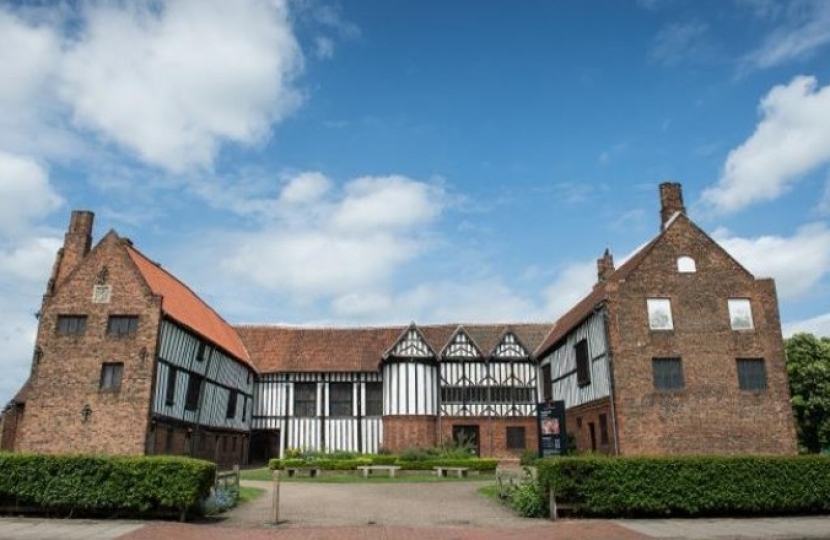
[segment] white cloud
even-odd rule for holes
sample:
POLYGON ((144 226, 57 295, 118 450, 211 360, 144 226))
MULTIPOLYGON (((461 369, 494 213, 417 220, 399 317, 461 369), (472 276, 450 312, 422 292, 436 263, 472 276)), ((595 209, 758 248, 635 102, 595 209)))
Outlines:
POLYGON ((341 192, 333 192, 332 182, 320 173, 303 173, 288 181, 278 196, 273 219, 254 232, 231 234, 221 268, 235 277, 242 277, 270 290, 309 298, 338 297, 340 309, 355 309, 356 299, 347 295, 378 288, 389 281, 402 264, 421 255, 428 246, 427 228, 441 214, 444 204, 443 188, 399 176, 357 178, 347 183, 341 192))
POLYGON ((787 338, 797 333, 810 333, 820 337, 830 337, 830 313, 820 315, 806 319, 788 322, 782 324, 782 334, 787 338))
POLYGON ((705 190, 701 199, 719 212, 733 212, 760 201, 772 200, 778 197, 810 171, 830 161, 830 86, 818 88, 815 77, 798 76, 787 85, 776 86, 761 100, 760 109, 762 118, 752 135, 740 146, 730 151, 717 184, 705 190))
MULTIPOLYGON (((785 12, 789 14, 784 23, 771 32, 760 47, 749 54, 743 59, 744 69, 749 68, 764 69, 807 57, 816 50, 830 43, 830 4, 824 0, 812 0, 793 6, 785 12)), ((775 18, 780 11, 780 5, 773 7, 770 2, 752 2, 756 16, 775 18)))
POLYGON ((772 236, 763 236, 752 238, 735 237, 725 229, 714 230, 713 238, 752 273, 758 277, 771 277, 775 279, 779 298, 784 299, 802 297, 810 293, 830 269, 830 230, 824 223, 816 223, 800 227, 792 237, 772 236))
POLYGON ((692 21, 685 23, 676 23, 667 25, 658 32, 653 41, 649 54, 653 61, 669 66, 676 65, 688 57, 698 55, 707 48, 705 37, 708 28, 706 24, 699 21, 692 21))
POLYGON ((126 3, 89 3, 84 6, 83 26, 67 47, 61 68, 60 95, 72 109, 76 123, 137 154, 141 160, 175 171, 210 166, 220 141, 254 144, 267 137, 271 123, 282 118, 300 103, 300 95, 291 85, 302 66, 302 55, 288 20, 285 2, 261 0, 226 2, 222 0, 173 0, 166 2, 126 3))
POLYGON ((546 314, 552 319, 558 318, 571 308, 586 295, 590 292, 597 279, 597 271, 596 260, 587 262, 575 262, 567 265, 559 271, 556 280, 543 290, 543 294, 546 304, 546 314))
POLYGON ((0 236, 18 235, 30 227, 32 220, 43 217, 63 205, 63 200, 50 184, 47 172, 42 166, 30 159, 0 151, 0 236))
POLYGON ((6 250, 0 249, 0 276, 11 278, 16 283, 26 282, 45 286, 49 271, 54 261, 57 250, 63 245, 60 239, 55 237, 36 237, 25 242, 11 247, 6 250))
POLYGON ((315 56, 319 59, 331 59, 334 55, 334 41, 330 38, 323 36, 317 36, 314 41, 315 43, 315 56))

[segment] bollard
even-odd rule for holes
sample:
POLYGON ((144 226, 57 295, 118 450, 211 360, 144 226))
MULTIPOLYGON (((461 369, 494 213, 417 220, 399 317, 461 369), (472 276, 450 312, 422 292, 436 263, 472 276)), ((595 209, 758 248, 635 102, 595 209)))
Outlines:
POLYGON ((273 488, 272 507, 272 523, 276 525, 279 524, 279 509, 280 487, 280 469, 275 469, 272 473, 273 488))
POLYGON ((556 502, 554 492, 553 488, 549 489, 549 504, 550 520, 558 520, 558 514, 556 502))

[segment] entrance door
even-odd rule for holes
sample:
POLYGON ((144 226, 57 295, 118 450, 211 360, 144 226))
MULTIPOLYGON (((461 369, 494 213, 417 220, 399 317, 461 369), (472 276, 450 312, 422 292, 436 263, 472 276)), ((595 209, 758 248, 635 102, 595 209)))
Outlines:
POLYGON ((250 463, 267 463, 269 459, 279 457, 279 430, 256 430, 251 433, 250 450, 250 463))
POLYGON ((479 425, 453 425, 452 430, 453 440, 456 445, 470 448, 471 455, 479 456, 480 454, 479 425))

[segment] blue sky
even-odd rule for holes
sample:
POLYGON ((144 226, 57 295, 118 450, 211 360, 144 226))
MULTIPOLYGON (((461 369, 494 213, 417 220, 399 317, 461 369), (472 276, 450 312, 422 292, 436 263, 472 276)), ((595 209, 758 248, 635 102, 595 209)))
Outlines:
POLYGON ((830 2, 753 0, 531 1, 461 1, 187 0, 108 3, 79 0, 65 3, 29 2, 0 4, 0 346, 0 401, 9 400, 28 374, 41 296, 72 208, 96 212, 96 240, 112 227, 189 284, 229 321, 318 325, 365 325, 443 322, 552 321, 592 287, 596 259, 609 247, 618 262, 659 231, 657 184, 667 180, 682 182, 688 214, 756 275, 776 277, 785 335, 802 329, 830 336, 830 176, 830 2))

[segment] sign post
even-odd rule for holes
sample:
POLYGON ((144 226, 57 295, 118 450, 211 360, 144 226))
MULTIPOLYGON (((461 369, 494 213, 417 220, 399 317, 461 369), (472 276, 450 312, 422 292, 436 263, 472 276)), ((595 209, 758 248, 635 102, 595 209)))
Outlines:
POLYGON ((561 400, 549 401, 537 404, 537 425, 540 457, 560 456, 564 454, 567 448, 566 440, 565 411, 565 403, 561 400))

